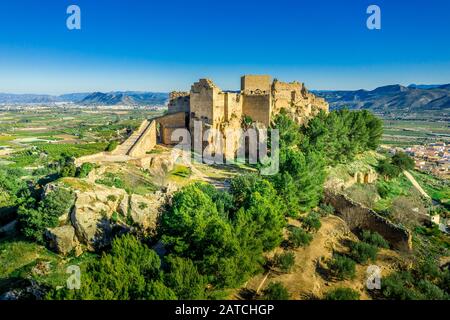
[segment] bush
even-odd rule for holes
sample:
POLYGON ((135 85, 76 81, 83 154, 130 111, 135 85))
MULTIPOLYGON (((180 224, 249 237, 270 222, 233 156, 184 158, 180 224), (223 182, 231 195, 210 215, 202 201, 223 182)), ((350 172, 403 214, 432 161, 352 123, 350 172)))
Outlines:
POLYGON ((287 273, 291 271, 295 263, 295 254, 292 252, 285 252, 280 254, 276 254, 273 259, 274 265, 280 269, 283 272, 287 273))
POLYGON ((89 174, 94 168, 94 165, 91 163, 83 163, 77 170, 76 176, 79 178, 86 178, 89 174))
POLYGON ((340 280, 353 279, 355 275, 355 269, 356 263, 351 259, 343 255, 335 254, 332 259, 331 259, 326 263, 332 276, 340 280))
POLYGON ((316 213, 310 213, 309 215, 302 219, 302 223, 305 229, 306 229, 311 232, 315 232, 319 230, 321 226, 321 223, 319 217, 316 213))
POLYGON ((319 214, 324 217, 335 213, 335 209, 332 205, 323 203, 321 203, 319 207, 319 214))
POLYGON ((375 261, 377 256, 378 248, 375 246, 368 243, 362 242, 356 242, 351 245, 351 255, 353 259, 359 263, 366 263, 368 260, 375 261))
POLYGON ((408 272, 396 272, 386 277, 381 281, 381 285, 382 295, 386 298, 392 300, 413 300, 419 297, 413 289, 413 279, 412 275, 408 272))
POLYGON ((392 158, 391 163, 396 166, 402 170, 410 170, 414 169, 415 165, 415 164, 414 160, 405 153, 403 152, 397 152, 392 158))
POLYGON ((104 151, 110 152, 114 151, 117 147, 118 146, 118 142, 116 141, 111 141, 106 148, 106 150, 104 151))
POLYGON ((289 242, 292 247, 295 248, 301 247, 309 245, 313 238, 313 236, 302 228, 295 227, 290 230, 289 237, 289 242))
POLYGON ((41 201, 37 207, 32 207, 24 206, 20 207, 18 213, 19 226, 23 235, 29 239, 42 243, 44 239, 44 233, 47 228, 53 228, 58 226, 59 218, 65 214, 67 214, 73 203, 74 197, 70 191, 62 188, 59 188, 45 196, 45 198, 41 201))
POLYGON ((169 256, 165 258, 168 266, 168 271, 165 275, 165 282, 169 288, 173 290, 179 299, 188 300, 192 300, 205 299, 206 279, 204 276, 200 275, 197 268, 191 260, 173 256, 169 256))
POLYGON ((364 230, 362 234, 362 240, 365 242, 378 247, 381 248, 389 248, 389 244, 380 234, 376 232, 372 232, 368 230, 364 230))
POLYGON ((263 299, 266 300, 289 300, 290 296, 289 293, 282 283, 278 282, 274 282, 274 283, 269 284, 267 288, 264 290, 263 299))
POLYGON ((420 293, 421 299, 426 300, 444 300, 449 299, 449 296, 440 288, 431 282, 427 280, 420 280, 417 286, 417 288, 420 293))
POLYGON ((390 178, 398 177, 401 173, 401 169, 397 166, 393 164, 387 159, 382 159, 379 163, 377 167, 377 171, 382 175, 385 177, 390 178))
POLYGON ((107 198, 107 200, 111 202, 115 202, 117 199, 118 198, 114 195, 108 195, 107 198))
POLYGON ((101 254, 102 256, 89 262, 82 276, 81 286, 80 290, 70 290, 65 288, 60 290, 55 290, 49 293, 47 299, 57 299, 68 300, 72 299, 83 300, 169 300, 177 298, 175 292, 164 284, 163 274, 160 268, 161 262, 159 257, 156 252, 140 242, 137 238, 131 235, 126 235, 113 240, 110 252, 101 254))
POLYGON ((360 298, 360 294, 356 291, 350 288, 338 288, 328 292, 325 297, 326 300, 359 300, 360 298))
POLYGON ((60 176, 63 177, 75 177, 76 175, 77 169, 75 165, 75 159, 72 157, 68 156, 64 156, 60 161, 60 176))

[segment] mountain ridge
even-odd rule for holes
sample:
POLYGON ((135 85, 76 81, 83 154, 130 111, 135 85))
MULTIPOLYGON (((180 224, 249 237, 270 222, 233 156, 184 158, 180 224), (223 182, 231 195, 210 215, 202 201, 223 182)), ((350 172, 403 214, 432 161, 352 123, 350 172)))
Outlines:
POLYGON ((396 84, 379 87, 372 90, 366 90, 362 89, 356 90, 314 91, 314 93, 321 97, 326 99, 329 104, 331 109, 340 109, 344 108, 353 109, 367 109, 375 111, 410 110, 420 111, 431 110, 442 110, 450 108, 450 84, 436 85, 413 85, 405 86, 396 84))
POLYGON ((71 93, 59 95, 39 94, 22 94, 0 93, 0 103, 5 104, 33 104, 60 103, 64 102, 69 103, 75 103, 85 105, 125 105, 129 106, 136 105, 164 105, 168 99, 168 93, 140 91, 113 91, 105 93, 99 92, 71 93))

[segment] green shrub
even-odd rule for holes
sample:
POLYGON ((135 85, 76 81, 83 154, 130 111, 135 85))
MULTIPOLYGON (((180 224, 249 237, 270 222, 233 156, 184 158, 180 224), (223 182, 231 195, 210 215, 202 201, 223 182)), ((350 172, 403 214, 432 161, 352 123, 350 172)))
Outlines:
POLYGON ((266 289, 264 290, 263 297, 264 300, 289 300, 290 296, 289 293, 282 283, 278 282, 273 282, 275 283, 270 283, 266 289))
POLYGON ((77 174, 75 175, 79 178, 86 178, 89 174, 94 168, 94 165, 91 163, 84 163, 77 169, 77 174))
POLYGON ((302 219, 302 224, 304 228, 311 232, 315 232, 319 230, 321 226, 320 218, 319 218, 318 214, 314 213, 311 213, 302 219))
POLYGON ((313 238, 313 236, 302 228, 295 227, 290 229, 289 232, 289 242, 292 247, 296 248, 305 246, 309 245, 313 238))
POLYGON ((118 217, 118 213, 115 211, 114 211, 111 217, 111 220, 115 223, 117 223, 119 219, 118 217))
POLYGON ((362 240, 367 243, 371 244, 380 248, 389 248, 389 244, 380 234, 376 232, 372 232, 368 230, 364 230, 362 234, 362 240))
POLYGON ((286 273, 290 272, 295 264, 295 254, 292 252, 284 252, 280 254, 276 254, 273 259, 274 265, 279 268, 282 272, 286 272, 286 273))
POLYGON ((377 256, 378 248, 375 246, 368 243, 362 242, 356 242, 351 245, 351 257, 356 261, 359 263, 366 263, 368 260, 375 261, 377 256))
POLYGON ((46 299, 77 300, 171 300, 177 298, 175 292, 164 284, 163 274, 161 268, 161 262, 159 257, 155 251, 149 248, 135 237, 131 235, 127 235, 113 239, 111 250, 107 253, 103 253, 101 257, 92 260, 87 266, 85 271, 83 272, 80 290, 70 290, 65 288, 52 291, 47 295, 46 299))
POLYGON ((427 280, 420 280, 417 285, 417 289, 420 294, 420 298, 424 300, 447 300, 449 299, 449 295, 444 291, 440 288, 431 282, 427 280))
POLYGON ((140 210, 143 210, 149 207, 148 206, 146 203, 142 202, 141 201, 138 205, 138 206, 140 210))
POLYGON ((393 156, 391 161, 393 165, 397 166, 398 167, 402 170, 410 170, 414 169, 415 165, 415 163, 413 159, 405 153, 403 152, 395 152, 397 153, 393 156))
POLYGON ((331 275, 336 278, 340 280, 349 279, 353 279, 355 275, 355 270, 356 262, 351 259, 343 255, 335 254, 332 259, 328 260, 327 265, 331 275))
POLYGON ((360 300, 360 293, 350 288, 338 288, 328 292, 325 297, 326 300, 360 300))
POLYGON ((114 151, 117 147, 118 146, 118 142, 116 141, 111 141, 106 148, 106 150, 104 151, 110 152, 114 151))
POLYGON ((319 214, 324 217, 335 213, 335 209, 332 205, 323 203, 321 203, 319 207, 319 214))
POLYGON ((108 195, 107 198, 107 200, 111 202, 115 202, 117 199, 118 198, 114 195, 108 195))
POLYGON ((18 213, 19 229, 26 238, 42 243, 44 239, 44 233, 47 228, 53 228, 58 226, 59 218, 65 214, 67 214, 73 204, 74 198, 73 194, 69 191, 60 187, 46 195, 44 199, 40 201, 37 207, 26 205, 19 208, 18 213))
POLYGON ((64 155, 62 159, 61 158, 59 162, 60 166, 60 176, 63 177, 75 177, 76 175, 77 169, 75 165, 75 160, 73 157, 64 155))
POLYGON ((392 300, 413 300, 418 298, 418 294, 414 291, 413 280, 413 276, 408 272, 396 272, 386 277, 383 278, 381 282, 381 287, 382 295, 386 298, 392 300))
POLYGON ((394 178, 399 176, 401 172, 401 169, 397 166, 393 164, 388 159, 384 159, 379 162, 379 163, 377 167, 377 171, 382 175, 389 178, 394 178))

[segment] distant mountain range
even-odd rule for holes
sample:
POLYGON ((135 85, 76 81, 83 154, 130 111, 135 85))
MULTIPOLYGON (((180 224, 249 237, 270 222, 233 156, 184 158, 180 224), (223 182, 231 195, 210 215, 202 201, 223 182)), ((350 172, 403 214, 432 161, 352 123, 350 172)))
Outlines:
POLYGON ((339 109, 343 108, 354 109, 370 109, 374 111, 412 110, 417 111, 450 109, 450 84, 442 85, 416 85, 414 84, 407 87, 399 85, 390 85, 377 88, 371 91, 366 90, 346 91, 315 91, 316 94, 326 99, 330 104, 330 109, 339 109))
POLYGON ((128 106, 137 105, 164 105, 167 101, 170 96, 166 93, 142 92, 134 92, 131 91, 127 92, 116 92, 106 93, 96 92, 86 96, 83 100, 79 101, 80 104, 85 105, 124 105, 128 106))
POLYGON ((47 104, 63 102, 70 102, 82 105, 92 106, 93 105, 124 105, 128 106, 155 105, 164 105, 168 99, 168 93, 144 92, 127 91, 123 92, 117 91, 119 92, 99 93, 101 92, 87 93, 73 93, 56 96, 55 95, 35 94, 10 94, 0 93, 0 103, 5 104, 47 104))
MULTIPOLYGON (((408 86, 396 85, 391 85, 380 87, 370 91, 366 90, 347 91, 343 90, 333 91, 312 91, 316 94, 326 99, 330 104, 331 109, 349 108, 350 109, 370 109, 374 111, 390 111, 403 110, 416 111, 439 110, 450 109, 450 84, 440 85, 421 85, 413 84, 408 86)), ((0 93, 0 103, 19 104, 46 104, 62 102, 70 102, 82 105, 90 106, 109 105, 139 106, 148 105, 153 106, 166 104, 169 98, 168 93, 129 91, 117 91, 106 93, 97 92, 91 93, 74 93, 57 96, 33 94, 4 94, 0 93)))

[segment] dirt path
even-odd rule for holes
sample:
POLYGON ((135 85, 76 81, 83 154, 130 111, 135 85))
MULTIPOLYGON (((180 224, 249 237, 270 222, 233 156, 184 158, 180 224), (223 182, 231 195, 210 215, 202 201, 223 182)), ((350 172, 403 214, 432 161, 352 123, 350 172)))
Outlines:
POLYGON ((423 189, 412 175, 408 171, 404 170, 403 173, 410 181, 413 185, 421 194, 423 196, 429 199, 431 199, 431 198, 423 189))

